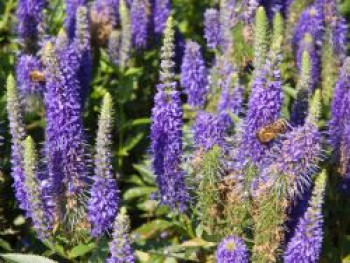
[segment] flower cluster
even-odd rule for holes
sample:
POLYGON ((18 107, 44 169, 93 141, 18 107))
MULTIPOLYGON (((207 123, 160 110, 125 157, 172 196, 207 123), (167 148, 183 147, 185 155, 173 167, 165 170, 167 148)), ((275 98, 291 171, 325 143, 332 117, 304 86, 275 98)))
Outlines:
POLYGON ((18 34, 26 52, 30 52, 34 51, 40 36, 38 36, 42 33, 43 21, 43 10, 47 4, 47 0, 19 0, 17 6, 18 28, 18 34))
POLYGON ((186 46, 185 54, 183 60, 181 70, 182 73, 181 78, 181 85, 185 92, 188 98, 188 102, 190 106, 195 107, 203 107, 205 103, 208 83, 207 77, 207 72, 200 49, 200 46, 195 42, 188 42, 186 46))
POLYGON ((116 216, 119 203, 119 193, 115 176, 113 173, 111 158, 111 152, 110 147, 111 143, 111 131, 113 124, 113 104, 111 96, 108 92, 104 98, 98 127, 95 163, 95 171, 94 182, 91 188, 90 193, 91 197, 88 204, 88 214, 90 222, 92 226, 92 235, 97 236, 101 235, 106 230, 110 228, 116 216))
POLYGON ((164 44, 162 48, 161 77, 160 77, 162 84, 157 85, 157 93, 155 96, 155 105, 152 111, 152 125, 151 130, 153 161, 154 171, 156 175, 162 202, 180 210, 181 211, 186 209, 187 197, 187 191, 184 182, 184 173, 180 167, 182 150, 182 126, 183 122, 180 95, 176 88, 176 83, 173 77, 173 68, 174 64, 173 60, 174 54, 173 48, 174 34, 172 16, 167 20, 167 26, 164 35, 164 44))
POLYGON ((216 254, 216 258, 218 263, 230 263, 228 262, 237 263, 248 263, 248 253, 247 248, 244 242, 240 238, 233 236, 229 236, 220 242, 219 246, 218 246, 216 254))
POLYGON ((294 235, 288 244, 284 256, 285 263, 308 262, 318 262, 320 256, 322 244, 323 236, 322 223, 323 225, 322 207, 324 200, 324 196, 326 185, 326 175, 324 170, 317 179, 309 205, 305 213, 300 219, 296 227, 294 235))

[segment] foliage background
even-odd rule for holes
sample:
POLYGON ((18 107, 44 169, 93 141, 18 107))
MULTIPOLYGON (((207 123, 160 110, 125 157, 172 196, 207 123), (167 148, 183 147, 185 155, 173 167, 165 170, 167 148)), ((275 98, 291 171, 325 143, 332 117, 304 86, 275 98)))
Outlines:
MULTIPOLYGON (((159 43, 154 43, 154 48, 141 54, 134 54, 132 66, 122 77, 109 61, 105 50, 95 50, 93 87, 84 118, 91 144, 94 142, 98 112, 103 94, 108 90, 112 93, 116 102, 116 111, 117 121, 114 135, 114 163, 120 177, 123 199, 132 220, 133 235, 139 258, 146 262, 185 262, 184 258, 200 257, 201 251, 211 250, 212 245, 198 240, 202 229, 195 229, 189 218, 169 218, 167 208, 159 208, 148 196, 155 191, 154 180, 144 161, 149 143, 149 118, 153 102, 153 97, 158 77, 159 53, 159 43), (171 244, 176 245, 170 250, 166 248, 171 244), (183 243, 183 240, 191 240, 192 243, 183 243)), ((51 257, 61 262, 82 261, 101 262, 106 253, 106 240, 102 240, 97 244, 85 244, 67 251, 60 252, 60 248, 49 249, 39 242, 29 224, 18 209, 11 186, 12 182, 9 172, 10 168, 10 144, 5 106, 5 82, 8 74, 13 73, 19 48, 15 33, 16 15, 15 17, 16 0, 0 0, 0 135, 3 141, 0 152, 0 252, 15 252, 40 254, 51 257)), ((323 250, 322 262, 350 262, 350 203, 347 197, 340 196, 335 185, 329 185, 325 209, 325 240, 323 250)), ((215 4, 215 0, 173 0, 174 16, 180 30, 186 39, 193 39, 204 45, 202 20, 205 8, 215 4)), ((50 33, 55 36, 61 27, 64 17, 64 0, 52 0, 47 14, 50 33)), ((28 133, 34 137, 37 142, 43 141, 43 112, 39 111, 25 115, 28 133)), ((350 0, 344 0, 339 2, 342 13, 350 23, 350 0)), ((206 57, 212 56, 207 52, 206 57)))

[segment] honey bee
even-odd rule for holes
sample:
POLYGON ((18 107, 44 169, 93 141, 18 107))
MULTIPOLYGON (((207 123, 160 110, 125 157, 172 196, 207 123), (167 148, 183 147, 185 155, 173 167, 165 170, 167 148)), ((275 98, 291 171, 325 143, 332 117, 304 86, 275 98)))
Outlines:
POLYGON ((106 15, 100 15, 97 11, 93 10, 90 11, 91 29, 91 35, 96 37, 92 37, 93 44, 100 46, 106 46, 108 41, 108 39, 113 29, 113 17, 109 11, 106 15))
POLYGON ((256 135, 258 139, 261 143, 266 144, 275 139, 278 135, 286 133, 287 129, 288 129, 288 125, 285 119, 278 119, 277 121, 269 125, 263 127, 257 131, 256 135))
POLYGON ((33 70, 35 71, 30 72, 29 76, 31 81, 36 82, 45 82, 45 76, 44 72, 37 70, 33 70))

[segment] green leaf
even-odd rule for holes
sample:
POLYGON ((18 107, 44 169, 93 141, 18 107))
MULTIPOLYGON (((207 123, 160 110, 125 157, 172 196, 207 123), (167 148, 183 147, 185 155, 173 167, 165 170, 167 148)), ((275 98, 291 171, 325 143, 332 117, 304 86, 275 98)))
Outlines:
POLYGON ((157 219, 145 224, 144 224, 138 228, 134 231, 134 234, 141 236, 141 238, 147 239, 155 235, 156 233, 161 232, 169 228, 173 225, 171 222, 164 220, 157 219))
POLYGON ((10 251, 12 250, 10 244, 6 241, 4 239, 0 238, 0 247, 6 250, 6 251, 10 251))
POLYGON ((137 187, 129 189, 124 193, 123 198, 125 200, 129 200, 141 197, 147 197, 147 199, 149 195, 157 190, 157 188, 155 187, 150 187, 144 186, 142 187, 137 187))
POLYGON ((137 134, 138 135, 131 137, 133 138, 128 138, 125 144, 123 145, 124 151, 128 152, 134 148, 144 137, 145 134, 144 133, 141 133, 137 134))
POLYGON ((128 71, 125 72, 125 76, 138 75, 142 73, 143 69, 139 67, 132 67, 126 70, 128 71))
POLYGON ((138 204, 137 207, 141 210, 145 211, 149 213, 153 213, 157 208, 159 203, 157 201, 153 200, 147 200, 142 203, 138 204))
POLYGON ((20 263, 59 263, 57 262, 52 260, 44 257, 35 255, 25 254, 7 253, 9 254, 0 254, 0 256, 9 262, 20 263))
POLYGON ((97 247, 93 252, 91 256, 88 261, 88 263, 105 263, 108 256, 109 250, 108 243, 108 239, 105 237, 103 237, 99 242, 97 247))
POLYGON ((179 246, 182 247, 212 247, 216 245, 216 243, 212 242, 208 242, 200 238, 196 238, 186 241, 179 246))
POLYGON ((123 178, 123 182, 124 181, 133 185, 140 186, 144 186, 145 184, 142 179, 141 179, 139 175, 134 174, 125 178, 123 178))
POLYGON ((58 254, 64 257, 66 257, 65 251, 63 246, 57 243, 58 244, 53 244, 49 242, 45 242, 44 244, 49 248, 58 254))
POLYGON ((144 164, 136 164, 132 166, 134 167, 134 169, 138 171, 142 177, 142 179, 146 181, 148 183, 154 185, 155 183, 154 177, 155 178, 153 173, 149 167, 150 166, 148 166, 144 164))
POLYGON ((141 118, 139 119, 128 121, 125 123, 123 125, 120 129, 121 131, 123 130, 130 129, 134 127, 139 126, 149 125, 151 122, 149 118, 141 118))
POLYGON ((128 156, 129 151, 130 151, 144 138, 145 134, 144 133, 140 133, 135 136, 131 137, 129 137, 123 146, 119 151, 119 156, 128 156))
POLYGON ((78 257, 83 256, 88 253, 92 251, 96 247, 94 243, 90 243, 88 244, 81 244, 75 247, 71 250, 68 253, 69 258, 73 259, 78 257))

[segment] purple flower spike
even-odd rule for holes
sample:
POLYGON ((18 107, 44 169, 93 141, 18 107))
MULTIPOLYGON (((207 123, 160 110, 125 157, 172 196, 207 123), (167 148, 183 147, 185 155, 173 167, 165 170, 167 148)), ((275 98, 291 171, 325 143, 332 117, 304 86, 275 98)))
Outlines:
MULTIPOLYGON (((158 91, 155 97, 155 106, 152 111, 152 130, 151 135, 152 141, 153 163, 159 189, 162 198, 162 202, 174 208, 178 208, 181 211, 185 210, 187 199, 187 193, 184 181, 184 174, 180 167, 182 150, 182 112, 181 105, 180 94, 177 90, 165 91, 163 89, 163 85, 158 85, 158 91)), ((174 89, 176 87, 174 82, 174 89)))
POLYGON ((340 149, 341 142, 344 136, 348 136, 346 135, 345 130, 346 125, 349 125, 348 116, 350 116, 350 58, 347 58, 340 72, 339 78, 337 82, 331 107, 331 118, 329 126, 330 138, 331 144, 336 152, 340 149))
POLYGON ((325 23, 331 30, 333 46, 335 54, 339 57, 339 59, 343 61, 345 59, 346 55, 347 33, 347 24, 345 19, 340 14, 338 9, 336 0, 330 0, 326 1, 320 1, 319 5, 323 6, 325 18, 325 23))
POLYGON ((85 134, 82 119, 82 106, 80 102, 80 89, 77 74, 80 65, 78 56, 75 49, 70 46, 66 49, 62 50, 55 49, 49 41, 45 46, 43 52, 43 59, 45 68, 46 84, 45 100, 46 116, 47 123, 46 128, 46 144, 45 148, 47 156, 47 162, 49 179, 48 181, 52 186, 51 193, 55 199, 58 199, 57 206, 58 211, 62 208, 62 202, 68 202, 61 215, 67 220, 66 226, 74 231, 78 230, 76 224, 80 224, 86 220, 85 210, 86 196, 86 192, 89 181, 88 170, 88 156, 86 151, 85 134))
POLYGON ((278 156, 275 162, 275 164, 278 170, 291 177, 295 180, 293 184, 290 188, 291 194, 293 196, 304 193, 310 187, 311 175, 318 169, 318 163, 321 159, 322 145, 322 137, 315 124, 307 122, 306 125, 295 128, 287 134, 285 139, 283 140, 281 148, 278 151, 278 156))
POLYGON ((16 68, 16 77, 17 81, 18 89, 21 95, 38 95, 42 94, 44 87, 44 80, 37 79, 31 78, 31 74, 37 72, 39 75, 44 73, 42 71, 42 66, 40 60, 34 56, 28 55, 20 55, 16 68))
POLYGON ((220 26, 221 40, 221 44, 223 51, 229 50, 231 48, 233 41, 232 33, 232 29, 236 22, 237 22, 236 11, 235 13, 236 4, 236 0, 223 0, 221 1, 220 2, 220 26))
POLYGON ((296 231, 287 246, 284 256, 284 263, 314 263, 318 262, 320 256, 323 238, 323 223, 322 206, 324 202, 324 195, 326 184, 326 176, 325 171, 318 176, 309 205, 304 215, 300 219, 296 227, 296 231))
POLYGON ((341 17, 340 16, 337 20, 333 30, 332 35, 334 46, 335 53, 338 55, 341 60, 345 59, 346 55, 347 47, 347 40, 348 28, 347 23, 345 19, 341 17))
POLYGON ((157 93, 155 97, 155 104, 152 113, 151 137, 152 141, 151 149, 153 156, 153 167, 155 172, 161 198, 163 203, 169 205, 175 210, 184 211, 188 200, 188 194, 185 184, 184 173, 181 168, 182 142, 182 127, 183 123, 182 116, 183 114, 181 104, 180 94, 176 89, 176 84, 173 71, 174 67, 174 34, 172 17, 170 16, 167 22, 164 37, 164 42, 161 54, 161 68, 160 77, 162 84, 157 85, 157 93))
POLYGON ((113 172, 110 147, 112 143, 111 138, 111 132, 113 125, 113 104, 111 96, 108 92, 104 97, 99 124, 97 138, 95 161, 95 174, 93 178, 94 182, 90 192, 90 198, 88 204, 88 215, 92 228, 91 232, 92 236, 101 236, 106 230, 110 229, 116 216, 119 204, 119 192, 115 176, 113 172))
POLYGON ((147 0, 134 0, 131 5, 131 9, 130 13, 131 19, 131 26, 133 38, 134 46, 138 49, 142 49, 146 47, 148 38, 149 20, 147 13, 147 8, 149 8, 149 4, 147 0))
POLYGON ((244 21, 248 24, 253 24, 255 20, 256 11, 260 5, 261 0, 244 0, 242 4, 243 8, 243 17, 244 21))
POLYGON ((76 20, 76 35, 74 39, 75 48, 78 52, 80 63, 78 74, 78 78, 81 89, 81 102, 84 106, 84 103, 89 94, 90 89, 90 85, 92 70, 92 63, 91 44, 90 25, 88 15, 88 11, 85 6, 81 6, 77 9, 76 20))
POLYGON ((104 98, 98 127, 96 148, 95 163, 95 174, 93 178, 94 182, 90 191, 90 199, 88 205, 88 212, 89 220, 92 226, 91 232, 92 236, 100 236, 111 227, 116 216, 119 204, 119 192, 116 179, 113 171, 110 148, 112 143, 111 138, 111 132, 113 125, 113 104, 111 95, 107 93, 104 98))
POLYGON ((43 21, 43 9, 45 8, 47 1, 45 0, 18 0, 17 12, 18 22, 19 22, 17 30, 18 30, 18 34, 25 47, 26 51, 35 51, 34 47, 37 43, 41 28, 43 21))
POLYGON ((209 8, 211 9, 207 9, 204 16, 205 18, 204 24, 205 26, 204 32, 207 45, 209 49, 217 49, 220 44, 221 37, 220 28, 220 24, 219 13, 217 9, 209 8))
POLYGON ((27 213, 27 216, 30 216, 27 193, 25 189, 24 183, 25 179, 24 175, 23 158, 23 147, 22 143, 25 138, 25 134, 24 125, 22 117, 22 113, 17 90, 15 85, 15 81, 12 75, 10 75, 7 80, 7 107, 8 117, 10 125, 11 143, 11 174, 14 180, 14 186, 16 198, 19 203, 19 207, 27 213))
POLYGON ((66 0, 66 12, 65 27, 67 32, 70 39, 73 39, 75 34, 76 20, 76 13, 79 6, 84 5, 86 4, 86 0, 66 0))
POLYGON ((110 256, 106 262, 109 263, 135 263, 135 257, 131 245, 130 236, 129 238, 130 224, 129 219, 125 208, 122 208, 115 220, 114 226, 113 237, 113 241, 109 244, 110 256))
POLYGON ((223 148, 227 148, 227 144, 225 140, 226 134, 228 129, 232 123, 228 120, 226 114, 215 115, 210 113, 204 112, 198 112, 194 129, 193 134, 194 132, 194 138, 196 146, 200 149, 207 151, 216 145, 223 148))
POLYGON ((237 115, 237 116, 242 113, 242 108, 244 100, 244 91, 245 93, 244 87, 240 85, 237 74, 235 73, 231 73, 233 74, 229 74, 226 78, 226 81, 223 81, 222 93, 221 94, 220 100, 218 106, 218 112, 221 113, 231 113, 237 115), (236 83, 232 83, 232 78, 235 77, 236 81, 236 83))
POLYGON ((281 87, 281 82, 279 64, 279 59, 272 59, 270 58, 263 69, 258 74, 253 84, 251 97, 250 97, 248 105, 248 111, 242 129, 244 132, 241 143, 240 150, 241 150, 240 154, 244 159, 248 158, 256 164, 258 164, 266 160, 267 155, 273 145, 273 142, 265 143, 261 143, 257 137, 257 133, 261 128, 274 122, 279 118, 283 100, 283 95, 281 87))
POLYGON ((298 49, 297 52, 297 65, 299 72, 302 70, 302 64, 303 54, 305 51, 309 54, 311 66, 310 87, 314 90, 320 78, 320 60, 316 47, 314 40, 311 34, 307 33, 306 33, 303 38, 299 43, 298 49))
MULTIPOLYGON (((348 188, 349 183, 350 167, 350 141, 349 136, 350 126, 350 122, 348 117, 350 113, 350 59, 346 58, 344 62, 343 66, 340 72, 339 78, 337 82, 331 107, 331 119, 329 124, 330 142, 333 148, 334 155, 337 159, 337 163, 339 166, 339 171, 341 175, 345 177, 342 183, 342 187, 348 188)), ((348 189, 343 189, 344 193, 348 191, 348 189)))
POLYGON ((244 242, 241 238, 233 236, 228 236, 220 242, 217 249, 216 256, 217 263, 248 263, 249 258, 248 251, 248 250, 244 242))
POLYGON ((153 16, 154 32, 159 35, 162 34, 165 28, 166 24, 166 22, 170 14, 171 10, 171 1, 169 0, 153 0, 156 2, 154 3, 153 16))
POLYGON ((294 33, 293 42, 294 47, 297 47, 299 43, 303 40, 305 34, 308 33, 311 35, 314 40, 315 45, 317 50, 321 48, 324 30, 324 15, 322 7, 318 5, 314 5, 304 11, 300 17, 294 33))
POLYGON ((203 107, 205 103, 208 86, 208 80, 207 71, 201 52, 200 46, 195 42, 191 42, 186 43, 186 48, 185 53, 182 64, 181 71, 182 71, 181 78, 181 85, 188 97, 188 102, 190 106, 195 108, 199 107, 203 107))
POLYGON ((288 194, 292 200, 299 196, 301 196, 310 189, 311 177, 317 170, 322 156, 322 136, 317 125, 320 113, 320 92, 317 90, 311 103, 309 108, 309 112, 304 125, 293 129, 285 135, 285 137, 279 146, 274 149, 275 150, 274 155, 277 156, 270 168, 270 174, 277 177, 281 175, 287 176, 290 180, 288 188, 288 194))

